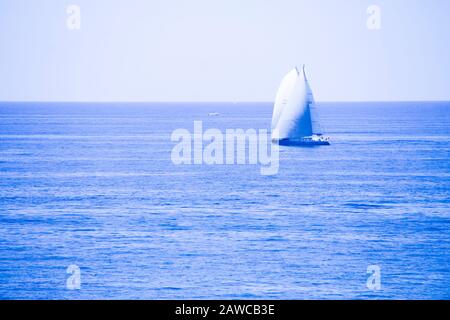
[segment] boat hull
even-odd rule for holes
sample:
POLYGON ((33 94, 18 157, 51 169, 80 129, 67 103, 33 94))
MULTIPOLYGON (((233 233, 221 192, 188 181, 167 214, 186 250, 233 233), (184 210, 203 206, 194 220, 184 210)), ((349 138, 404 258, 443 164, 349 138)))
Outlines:
POLYGON ((277 143, 282 146, 302 146, 306 147, 311 146, 325 146, 330 145, 330 142, 326 139, 283 139, 279 140, 273 140, 274 143, 277 143))

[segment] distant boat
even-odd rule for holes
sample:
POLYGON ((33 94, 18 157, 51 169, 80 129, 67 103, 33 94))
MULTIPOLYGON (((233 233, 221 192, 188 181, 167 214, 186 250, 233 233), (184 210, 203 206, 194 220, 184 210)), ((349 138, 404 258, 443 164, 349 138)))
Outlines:
POLYGON ((209 115, 207 116, 218 116, 221 114, 216 112, 212 112, 207 114, 209 115))
POLYGON ((279 88, 274 106, 272 121, 272 141, 277 142, 281 145, 297 145, 302 146, 329 145, 329 138, 324 136, 321 131, 314 105, 314 98, 305 73, 305 65, 301 72, 296 68, 290 71, 283 79, 279 88))

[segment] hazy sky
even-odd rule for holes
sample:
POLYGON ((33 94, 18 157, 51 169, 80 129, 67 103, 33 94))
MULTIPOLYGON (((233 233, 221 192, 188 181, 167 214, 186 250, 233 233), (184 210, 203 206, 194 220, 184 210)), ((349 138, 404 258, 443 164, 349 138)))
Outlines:
POLYGON ((165 0, 0 0, 0 100, 7 101, 205 101, 272 101, 282 77, 293 67, 305 63, 312 87, 317 101, 390 100, 450 100, 450 0, 165 0), (81 30, 70 30, 67 26, 67 7, 72 3, 81 8, 81 30), (381 8, 381 30, 370 30, 367 26, 367 7, 375 4, 381 8))

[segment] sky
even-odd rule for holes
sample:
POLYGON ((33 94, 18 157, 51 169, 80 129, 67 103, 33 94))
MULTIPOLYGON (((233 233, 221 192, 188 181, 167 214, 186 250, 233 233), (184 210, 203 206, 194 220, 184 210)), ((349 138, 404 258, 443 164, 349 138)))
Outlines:
POLYGON ((444 0, 154 0, 0 0, 0 101, 273 101, 281 79, 293 66, 305 64, 310 82, 317 101, 399 101, 450 100, 450 1, 444 0), (80 10, 80 29, 72 29, 73 13, 67 13, 68 5, 76 5, 80 10), (375 17, 366 10, 374 4, 380 9, 380 15, 375 17), (379 22, 380 29, 368 29, 367 20, 379 22))

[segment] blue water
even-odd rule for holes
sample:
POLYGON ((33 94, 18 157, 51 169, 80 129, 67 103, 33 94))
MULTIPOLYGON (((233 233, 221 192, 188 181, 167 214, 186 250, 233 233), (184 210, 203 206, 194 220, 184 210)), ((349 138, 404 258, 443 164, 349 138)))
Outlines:
POLYGON ((323 129, 331 138, 332 146, 315 148, 281 147, 279 174, 263 177, 255 165, 177 166, 170 161, 170 152, 175 143, 170 141, 170 133, 177 128, 193 129, 193 120, 203 120, 206 128, 266 128, 270 127, 271 107, 270 103, 228 104, 52 104, 0 103, 0 299, 97 299, 102 298, 161 299, 198 298, 373 299, 450 299, 450 103, 327 103, 319 106, 323 129), (67 267, 72 264, 81 267, 81 290, 66 289, 67 267), (373 291, 366 287, 368 265, 378 265, 381 269, 381 290, 373 291), (208 112, 219 112, 220 116, 208 117, 208 112))

